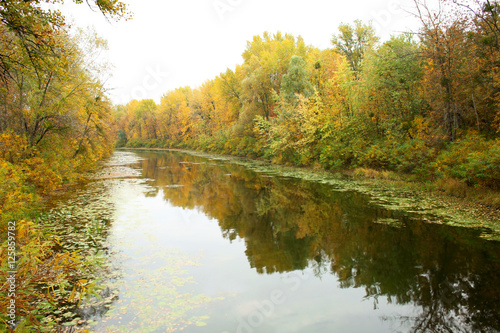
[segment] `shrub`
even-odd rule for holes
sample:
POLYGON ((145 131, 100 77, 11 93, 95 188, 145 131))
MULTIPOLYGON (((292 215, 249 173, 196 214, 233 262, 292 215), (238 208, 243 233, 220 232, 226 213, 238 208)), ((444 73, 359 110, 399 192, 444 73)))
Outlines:
POLYGON ((368 147, 365 151, 361 152, 359 160, 359 165, 371 168, 382 169, 393 169, 395 164, 392 158, 392 152, 394 149, 392 143, 383 142, 381 143, 376 143, 368 147))
POLYGON ((396 164, 395 167, 397 171, 405 173, 412 173, 427 177, 430 177, 435 173, 431 163, 436 159, 436 152, 434 148, 428 147, 424 141, 420 139, 412 139, 414 140, 409 140, 398 146, 396 150, 391 155, 396 164))
POLYGON ((500 140, 487 140, 483 137, 470 132, 469 134, 453 143, 439 155, 435 164, 436 172, 441 178, 450 177, 455 178, 465 183, 470 186, 479 186, 488 187, 494 189, 500 189, 500 140))
POLYGON ((7 221, 16 220, 24 216, 26 216, 36 198, 34 190, 27 181, 28 176, 24 171, 24 170, 0 158, 0 232, 4 233, 7 221))

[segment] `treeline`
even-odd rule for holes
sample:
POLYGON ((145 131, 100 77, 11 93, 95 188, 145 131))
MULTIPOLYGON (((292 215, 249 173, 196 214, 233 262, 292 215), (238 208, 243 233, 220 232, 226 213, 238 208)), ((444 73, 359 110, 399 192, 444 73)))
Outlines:
POLYGON ((371 25, 356 21, 352 24, 342 24, 332 38, 332 48, 323 50, 307 45, 302 38, 280 33, 255 36, 243 53, 243 64, 228 70, 197 88, 183 87, 164 94, 159 105, 152 100, 133 101, 114 110, 119 146, 134 147, 185 147, 213 152, 267 158, 279 163, 316 166, 328 169, 389 170, 431 180, 448 179, 468 185, 500 189, 500 142, 498 138, 500 127, 500 20, 500 4, 496 1, 470 0, 455 1, 441 0, 440 12, 432 11, 419 1, 415 1, 415 13, 422 23, 419 32, 400 34, 381 44, 371 25))
MULTIPOLYGON (((89 288, 87 274, 90 268, 88 260, 75 252, 66 250, 51 234, 46 225, 40 224, 37 216, 44 196, 63 184, 77 180, 86 171, 95 166, 97 161, 109 155, 113 151, 114 135, 111 126, 112 106, 100 79, 104 69, 99 64, 99 53, 107 44, 92 31, 71 33, 59 11, 51 9, 50 4, 63 2, 60 0, 10 0, 0 2, 0 218, 1 266, 0 275, 5 283, 0 284, 0 324, 5 332, 49 332, 65 320, 54 312, 77 303, 89 288), (15 276, 8 272, 16 270, 15 276)), ((128 15, 124 4, 118 1, 93 0, 86 3, 110 19, 117 19, 128 15)))

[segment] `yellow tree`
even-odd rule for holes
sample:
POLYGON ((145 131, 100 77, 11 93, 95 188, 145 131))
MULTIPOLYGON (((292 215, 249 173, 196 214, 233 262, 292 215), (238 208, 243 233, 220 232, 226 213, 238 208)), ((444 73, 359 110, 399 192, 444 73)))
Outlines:
POLYGON ((219 126, 216 114, 217 111, 215 101, 213 94, 214 84, 214 80, 209 80, 202 84, 199 88, 194 90, 190 103, 191 112, 193 125, 197 134, 212 135, 219 126))
MULTIPOLYGON (((65 20, 60 11, 51 8, 49 4, 62 3, 64 0, 1 0, 0 5, 0 25, 1 41, 11 47, 0 49, 0 77, 5 80, 11 78, 10 72, 13 68, 30 68, 41 80, 44 73, 45 65, 60 55, 58 51, 61 46, 59 38, 60 33, 65 27, 65 20), (27 58, 27 63, 21 58, 27 58)), ((91 0, 86 2, 91 8, 96 9, 112 20, 117 20, 130 17, 125 4, 117 0, 91 0)), ((76 4, 82 4, 83 0, 73 0, 76 4)))
POLYGON ((238 65, 234 71, 228 69, 215 78, 213 90, 214 90, 214 98, 218 107, 217 110, 220 110, 220 118, 226 128, 231 125, 238 119, 243 104, 242 87, 243 69, 241 65, 238 65))
POLYGON ((192 90, 188 87, 184 87, 182 88, 178 88, 163 95, 160 102, 159 109, 159 119, 167 140, 176 141, 187 139, 192 135, 192 119, 191 110, 189 106, 189 101, 192 95, 192 90))
POLYGON ((266 32, 262 36, 255 36, 252 41, 247 43, 247 48, 243 54, 244 61, 243 68, 244 77, 242 83, 242 92, 243 106, 240 119, 242 130, 248 129, 256 115, 260 115, 267 119, 272 116, 275 105, 273 98, 273 92, 279 93, 283 75, 287 73, 288 67, 292 56, 297 55, 307 59, 308 48, 301 37, 296 38, 288 34, 283 35, 279 32, 273 35, 266 32))

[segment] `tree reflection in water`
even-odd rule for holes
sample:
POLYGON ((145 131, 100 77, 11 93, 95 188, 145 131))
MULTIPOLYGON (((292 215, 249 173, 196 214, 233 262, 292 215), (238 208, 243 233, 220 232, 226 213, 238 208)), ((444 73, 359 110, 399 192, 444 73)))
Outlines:
POLYGON ((421 309, 419 317, 385 318, 392 321, 410 322, 414 332, 492 332, 500 330, 500 247, 498 243, 478 238, 479 231, 424 222, 419 216, 399 211, 389 211, 370 203, 367 196, 354 192, 342 192, 322 184, 286 178, 264 176, 236 164, 212 161, 205 158, 178 153, 141 153, 147 158, 141 162, 145 178, 152 179, 151 184, 157 191, 163 190, 165 200, 177 206, 200 210, 210 217, 217 219, 224 237, 231 241, 238 237, 244 239, 249 264, 261 274, 281 273, 313 267, 316 275, 336 274, 342 288, 363 287, 366 291, 365 299, 371 299, 377 308, 377 298, 383 295, 391 302, 399 304, 413 304, 421 309))

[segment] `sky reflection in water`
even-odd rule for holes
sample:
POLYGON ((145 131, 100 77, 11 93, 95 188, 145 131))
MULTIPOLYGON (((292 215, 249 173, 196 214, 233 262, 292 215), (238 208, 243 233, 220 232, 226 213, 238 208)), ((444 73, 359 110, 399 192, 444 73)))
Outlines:
POLYGON ((396 211, 389 211, 369 203, 368 196, 353 192, 338 192, 327 185, 281 177, 268 177, 227 161, 219 161, 173 152, 117 152, 99 181, 112 183, 108 192, 114 213, 109 231, 108 242, 119 278, 109 282, 118 295, 102 318, 97 317, 96 331, 127 332, 168 332, 182 329, 186 332, 381 332, 496 331, 500 329, 499 244, 479 238, 476 230, 424 223, 418 216, 396 211))

